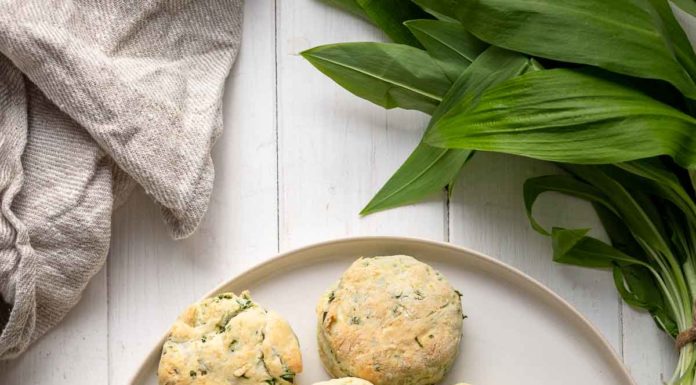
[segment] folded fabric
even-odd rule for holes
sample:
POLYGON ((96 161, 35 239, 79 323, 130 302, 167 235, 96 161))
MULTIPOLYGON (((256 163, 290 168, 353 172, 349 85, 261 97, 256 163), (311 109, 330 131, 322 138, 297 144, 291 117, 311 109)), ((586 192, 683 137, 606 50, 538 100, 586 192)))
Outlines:
POLYGON ((160 207, 166 224, 173 237, 184 238, 193 232, 206 211, 212 189, 214 174, 210 151, 222 129, 221 104, 224 82, 239 49, 242 18, 242 0, 13 0, 0 2, 0 294, 4 303, 0 305, 0 360, 18 356, 29 344, 59 322, 77 301, 90 278, 102 267, 108 252, 112 209, 122 201, 137 182, 160 207))

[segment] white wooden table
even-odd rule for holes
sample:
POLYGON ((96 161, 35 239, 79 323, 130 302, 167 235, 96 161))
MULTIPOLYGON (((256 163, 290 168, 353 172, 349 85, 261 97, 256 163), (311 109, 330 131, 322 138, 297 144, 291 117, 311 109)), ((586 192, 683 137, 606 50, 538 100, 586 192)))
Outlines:
MULTIPOLYGON (((318 241, 356 235, 401 235, 447 241, 479 250, 522 269, 562 295, 598 326, 623 358, 640 385, 654 385, 670 375, 675 357, 668 340, 658 332, 650 317, 622 305, 608 273, 556 265, 551 261, 550 240, 535 233, 529 226, 523 210, 521 191, 523 181, 530 176, 554 172, 554 168, 541 162, 492 154, 478 154, 465 170, 452 198, 448 201, 444 193, 421 204, 361 218, 356 214, 416 146, 427 119, 419 113, 383 110, 344 91, 298 56, 299 51, 324 43, 385 39, 377 30, 363 22, 313 0, 250 0, 246 1, 243 48, 228 81, 225 102, 225 132, 215 147, 216 185, 207 217, 193 237, 176 243, 167 236, 157 208, 140 190, 114 216, 112 247, 107 266, 93 279, 80 303, 62 323, 17 360, 0 364, 0 385, 68 385, 124 384, 139 362, 184 307, 217 284, 280 252, 318 241)), ((538 211, 545 224, 598 227, 597 219, 587 204, 559 196, 550 196, 539 204, 538 211)))

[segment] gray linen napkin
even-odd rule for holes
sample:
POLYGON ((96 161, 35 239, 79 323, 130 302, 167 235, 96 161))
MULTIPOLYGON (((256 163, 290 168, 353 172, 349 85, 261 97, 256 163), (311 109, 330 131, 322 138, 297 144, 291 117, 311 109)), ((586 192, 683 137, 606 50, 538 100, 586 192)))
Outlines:
POLYGON ((0 291, 5 309, 0 311, 0 360, 18 356, 29 344, 59 322, 78 300, 87 282, 103 265, 109 246, 112 209, 124 199, 136 182, 161 206, 163 217, 173 237, 182 238, 193 232, 207 209, 214 173, 210 151, 222 128, 221 103, 224 81, 239 49, 243 0, 7 0, 0 2, 0 291))

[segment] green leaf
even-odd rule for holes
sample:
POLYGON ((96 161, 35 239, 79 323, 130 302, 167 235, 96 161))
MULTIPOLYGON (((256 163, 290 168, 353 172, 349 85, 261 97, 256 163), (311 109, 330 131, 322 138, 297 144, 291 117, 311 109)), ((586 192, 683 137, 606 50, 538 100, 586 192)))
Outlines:
POLYGON ((667 186, 679 192, 679 194, 686 199, 690 199, 678 180, 677 176, 666 168, 659 158, 650 158, 622 163, 617 163, 616 166, 617 167, 633 174, 653 181, 659 184, 667 186))
POLYGON ((693 0, 669 0, 674 4, 680 9, 689 14, 693 16, 696 16, 696 2, 693 0))
POLYGON ((540 195, 546 192, 557 192, 576 197, 609 208, 613 208, 607 197, 604 196, 601 191, 586 183, 582 182, 574 177, 569 175, 550 175, 527 179, 524 184, 523 189, 524 202, 527 216, 533 228, 538 232, 545 235, 550 235, 536 220, 533 215, 533 208, 534 204, 540 195))
POLYGON ((659 211, 655 208, 654 204, 646 199, 642 199, 642 191, 631 189, 615 178, 610 167, 587 166, 565 164, 563 168, 582 180, 591 185, 603 193, 611 203, 610 209, 616 213, 630 230, 633 236, 641 245, 643 249, 649 249, 652 256, 656 258, 665 258, 671 262, 674 262, 672 254, 662 226, 659 211))
POLYGON ((442 189, 449 184, 473 153, 464 150, 449 150, 431 147, 421 142, 410 156, 361 212, 360 215, 366 215, 383 210, 417 202, 431 194, 442 189))
POLYGON ((692 80, 696 78, 696 55, 686 34, 676 19, 668 0, 646 0, 652 5, 656 15, 655 24, 664 38, 669 50, 687 72, 692 80))
POLYGON ((633 189, 641 189, 653 195, 667 200, 680 209, 685 216, 692 224, 696 226, 696 207, 688 192, 684 189, 676 175, 666 168, 658 158, 646 159, 623 163, 617 163, 615 166, 634 175, 641 177, 641 179, 634 179, 632 182, 633 189))
POLYGON ((629 193, 623 185, 597 167, 587 166, 570 166, 566 165, 563 167, 582 178, 586 178, 585 182, 572 175, 553 175, 530 178, 525 182, 523 192, 526 212, 533 228, 542 234, 548 235, 547 231, 540 226, 533 216, 533 208, 534 204, 541 194, 551 191, 560 193, 585 200, 593 204, 611 240, 614 247, 626 254, 630 254, 636 258, 648 262, 644 252, 635 240, 634 234, 659 250, 667 250, 659 215, 654 212, 655 208, 653 204, 642 199, 639 191, 633 190, 629 193))
MULTIPOLYGON (((466 150, 452 150, 432 147, 422 142, 362 211, 361 216, 379 211, 415 202, 453 183, 461 168, 471 156, 473 152, 466 150)), ((463 101, 471 106, 480 94, 488 87, 520 74, 528 67, 529 61, 525 56, 492 46, 483 53, 466 69, 444 97, 443 101, 434 112, 429 126, 433 124, 453 106, 463 101)))
POLYGON ((410 1, 398 0, 355 0, 359 5, 367 16, 395 42, 410 45, 416 47, 420 47, 418 41, 403 24, 406 20, 430 18, 430 15, 425 12, 419 7, 410 1))
POLYGON ((520 75, 529 70, 530 66, 530 59, 523 55, 493 46, 491 46, 478 56, 463 72, 448 92, 438 109, 434 112, 428 127, 428 131, 442 119, 450 115, 453 109, 463 112, 471 110, 476 104, 483 93, 488 89, 520 75))
POLYGON ((554 253, 553 257, 554 261, 565 264, 593 268, 610 268, 616 265, 630 265, 635 264, 642 265, 646 265, 644 262, 625 254, 611 246, 597 239, 586 236, 588 229, 573 229, 553 228, 551 235, 554 253))
POLYGON ((535 228, 543 233, 548 234, 538 226, 531 213, 534 202, 543 192, 554 191, 577 197, 592 202, 612 242, 611 246, 599 240, 586 236, 587 230, 581 229, 573 230, 554 228, 551 234, 555 261, 560 263, 591 268, 613 268, 615 284, 623 299, 630 305, 648 310, 660 328, 673 335, 676 325, 673 309, 667 306, 661 289, 655 278, 657 273, 651 265, 657 261, 647 258, 645 251, 635 239, 634 231, 648 247, 655 246, 652 250, 659 250, 662 246, 652 244, 656 231, 650 224, 651 218, 643 212, 643 208, 621 184, 602 171, 608 167, 586 166, 564 166, 578 176, 556 175, 533 178, 526 182, 524 188, 525 204, 529 218, 535 228), (578 180, 577 177, 586 177, 585 181, 578 180))
POLYGON ((696 120, 674 108, 659 102, 632 88, 595 76, 568 69, 556 69, 528 73, 505 82, 486 91, 475 108, 469 111, 466 106, 456 105, 430 131, 425 141, 431 145, 450 148, 461 148, 510 153, 546 160, 584 164, 616 163, 662 155, 670 155, 683 167, 696 167, 696 145, 694 139, 696 120))
POLYGON ((429 14, 413 3, 407 1, 391 0, 321 0, 325 2, 359 17, 365 19, 378 27, 392 40, 397 43, 405 44, 420 48, 419 42, 403 24, 407 20, 430 18, 429 14))
MULTIPOLYGON (((508 49, 555 60, 592 65, 631 76, 663 80, 669 82, 690 98, 696 98, 696 84, 693 79, 696 60, 692 50, 685 52, 676 52, 675 48, 683 49, 683 42, 669 40, 675 38, 674 25, 669 25, 659 3, 666 4, 664 0, 607 1, 603 0, 462 0, 450 3, 454 9, 453 13, 469 31, 484 41, 508 49)), ((431 2, 423 1, 426 6, 431 2)))
POLYGON ((427 12, 434 14, 438 14, 451 19, 456 20, 456 15, 454 11, 457 5, 457 0, 411 0, 416 4, 427 12))
POLYGON ((425 48, 433 58, 437 60, 449 78, 454 81, 461 75, 462 71, 482 53, 488 46, 465 30, 462 24, 436 20, 412 20, 404 23, 425 48))
POLYGON ((663 295, 655 281, 654 277, 648 269, 642 266, 632 265, 627 266, 616 266, 613 270, 613 274, 615 285, 621 296, 629 305, 648 310, 659 327, 674 338, 678 333, 678 329, 673 312, 666 305, 663 295))
POLYGON ((668 239, 664 218, 665 214, 662 199, 654 199, 657 197, 663 198, 661 195, 661 188, 657 187, 652 181, 628 172, 613 165, 603 165, 596 167, 607 180, 611 180, 614 185, 622 187, 620 188, 629 193, 631 197, 645 214, 648 219, 660 233, 664 239, 668 239))
POLYGON ((368 15, 363 11, 362 7, 358 4, 357 0, 321 0, 324 2, 360 17, 370 20, 369 19, 368 15))
POLYGON ((593 202, 592 205, 600 220, 611 242, 612 246, 625 253, 643 261, 648 262, 648 258, 638 242, 635 239, 624 221, 618 216, 614 210, 609 209, 604 205, 593 202))
POLYGON ((452 84, 439 66, 425 51, 405 45, 381 43, 344 43, 320 46, 301 52, 303 56, 318 69, 352 93, 388 109, 398 107, 432 113, 452 84))
POLYGON ((458 22, 458 20, 452 16, 453 14, 450 8, 442 6, 438 4, 430 4, 434 1, 426 0, 410 0, 416 4, 422 9, 426 12, 434 16, 440 20, 452 22, 458 22))
MULTIPOLYGON (((649 264, 654 267, 653 274, 656 278, 662 280, 661 287, 672 312, 677 315, 680 325, 688 319, 692 301, 688 289, 681 265, 682 256, 675 255, 668 240, 669 236, 662 225, 665 207, 659 206, 659 202, 643 198, 645 192, 638 188, 624 184, 622 178, 617 178, 614 166, 596 166, 564 165, 564 168, 601 191, 608 197, 619 216, 649 257, 649 264)), ((668 221, 669 225, 676 223, 668 221)))
MULTIPOLYGON (((631 233, 631 237, 640 241, 643 248, 650 247, 652 251, 663 254, 668 257, 671 255, 668 244, 659 225, 653 222, 654 217, 652 204, 638 199, 640 192, 633 191, 629 192, 625 186, 608 174, 602 168, 595 166, 563 165, 563 168, 573 174, 573 176, 561 175, 547 176, 529 179, 525 184, 524 189, 525 206, 531 222, 534 228, 543 234, 548 234, 534 219, 532 215, 533 204, 540 195, 547 191, 555 191, 580 198, 605 208, 612 216, 599 211, 600 219, 607 220, 619 218, 631 233)), ((611 229, 610 237, 618 234, 624 238, 628 237, 615 231, 623 229, 615 225, 611 229)))
MULTIPOLYGON (((555 175, 533 178, 527 181, 524 188, 525 204, 529 218, 535 228, 541 232, 547 234, 536 222, 530 213, 535 201, 542 192, 555 191, 590 201, 595 208, 612 242, 611 246, 599 240, 586 236, 587 230, 582 229, 572 230, 554 228, 551 234, 555 261, 560 263, 591 268, 613 268, 615 284, 623 299, 630 305, 648 310, 660 328, 671 334, 676 330, 675 318, 671 308, 666 306, 662 292, 654 278, 655 270, 649 266, 656 261, 647 258, 645 252, 635 238, 627 224, 635 225, 635 217, 644 220, 648 215, 641 214, 642 210, 628 192, 622 189, 621 185, 600 171, 599 167, 591 166, 582 166, 580 170, 576 169, 569 170, 588 178, 592 184, 581 181, 570 175, 555 175), (627 203, 617 205, 611 197, 627 203), (628 221, 622 218, 628 209, 628 221), (616 196, 606 194, 617 193, 616 196)), ((642 237, 651 232, 649 223, 639 223, 636 232, 642 237)), ((644 239, 652 239, 649 235, 644 239)))

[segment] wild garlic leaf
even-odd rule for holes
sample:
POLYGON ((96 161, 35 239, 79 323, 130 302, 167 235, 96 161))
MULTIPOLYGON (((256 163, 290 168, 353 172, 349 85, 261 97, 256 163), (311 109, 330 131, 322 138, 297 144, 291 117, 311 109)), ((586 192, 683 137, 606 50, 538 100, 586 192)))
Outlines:
POLYGON ((631 197, 643 211, 654 227, 664 240, 670 239, 668 228, 669 220, 667 220, 664 204, 663 189, 657 186, 651 181, 627 172, 612 165, 606 166, 597 166, 601 172, 619 184, 623 190, 630 192, 631 197))
POLYGON ((450 115, 454 109, 460 112, 467 112, 475 107, 479 99, 488 89, 529 71, 532 65, 530 60, 527 56, 493 46, 490 46, 477 57, 462 73, 447 94, 439 107, 434 113, 428 127, 428 132, 443 118, 450 115))
POLYGON ((542 234, 549 235, 547 231, 537 222, 533 215, 533 206, 540 195, 546 192, 556 192, 582 199, 592 203, 598 213, 613 244, 623 252, 628 253, 638 259, 644 259, 644 252, 638 248, 634 237, 634 233, 641 239, 650 241, 652 245, 660 246, 662 250, 666 250, 667 246, 664 235, 663 223, 653 204, 643 192, 631 185, 627 186, 615 179, 609 167, 587 166, 576 166, 564 165, 563 168, 576 175, 553 175, 531 178, 525 181, 523 190, 524 202, 527 215, 533 228, 542 234), (589 180, 581 180, 582 176, 589 180))
MULTIPOLYGON (((629 305, 648 310, 658 326, 667 333, 673 336, 677 334, 676 318, 671 308, 667 305, 662 292, 658 285, 652 272, 644 266, 631 265, 614 268, 614 279, 617 289, 622 297, 629 305)), ((624 221, 610 211, 598 204, 594 204, 595 209, 611 242, 612 246, 623 252, 647 263, 651 262, 626 225, 624 221)))
POLYGON ((383 210, 417 202, 442 189, 449 184, 473 153, 465 150, 451 150, 435 148, 421 142, 408 158, 359 214, 366 215, 383 210))
POLYGON ((655 12, 653 15, 654 23, 658 30, 664 38, 668 49, 686 71, 692 80, 696 78, 696 54, 685 32, 677 20, 668 0, 644 0, 651 4, 655 12))
POLYGON ((608 167, 575 165, 566 164, 562 167, 573 176, 563 175, 547 176, 529 179, 524 186, 525 205, 527 213, 534 228, 544 234, 548 234, 537 224, 532 215, 532 209, 535 201, 543 192, 552 191, 577 197, 603 207, 616 217, 620 219, 630 231, 633 238, 640 239, 643 244, 649 246, 656 252, 665 255, 670 255, 669 247, 660 224, 655 224, 652 204, 639 198, 639 191, 631 191, 612 176, 608 167))
POLYGON ((599 218, 601 223, 611 242, 611 245, 624 253, 632 256, 645 262, 649 261, 643 249, 636 240, 624 221, 612 210, 601 204, 593 202, 592 205, 599 218))
MULTIPOLYGON (((416 202, 452 184, 461 169, 474 152, 466 150, 437 149, 421 142, 405 162, 385 184, 362 211, 361 216, 387 209, 416 202)), ((491 47, 485 51, 466 69, 444 97, 443 101, 434 112, 429 127, 442 116, 453 106, 463 101, 471 105, 486 88, 524 72, 529 65, 529 60, 523 55, 495 47, 491 47)))
POLYGON ((414 3, 417 4, 420 8, 436 17, 437 19, 447 21, 458 21, 455 15, 454 8, 456 4, 456 0, 410 0, 414 3))
MULTIPOLYGON (((606 194, 594 186, 571 175, 548 175, 527 180, 524 187, 525 204, 530 221, 537 230, 548 235, 538 224, 532 215, 532 209, 535 201, 545 192, 553 191, 580 198, 592 202, 613 245, 609 245, 599 240, 586 236, 587 229, 570 229, 554 228, 551 233, 555 261, 559 263, 592 268, 613 268, 616 287, 625 301, 631 305, 648 310, 661 328, 672 335, 676 327, 675 318, 671 309, 665 305, 665 301, 652 273, 650 265, 653 261, 647 258, 644 251, 636 241, 626 222, 621 217, 621 207, 616 207, 606 194)), ((588 171, 584 174, 591 174, 599 171, 597 166, 584 166, 588 171)))
POLYGON ((660 328, 673 337, 678 334, 678 329, 673 311, 667 306, 662 293, 654 277, 648 269, 642 266, 634 265, 627 266, 615 266, 613 270, 613 274, 615 285, 621 296, 629 305, 647 310, 652 316, 659 328, 660 328))
POLYGON ((696 17, 696 3, 692 0, 669 0, 672 2, 671 3, 675 4, 678 8, 691 15, 696 17))
POLYGON ((639 198, 641 192, 631 190, 612 176, 611 167, 564 164, 563 168, 581 180, 591 185, 602 193, 611 204, 607 207, 617 214, 630 230, 634 237, 657 252, 666 255, 671 255, 668 242, 665 238, 660 224, 653 221, 655 209, 650 202, 639 198))
POLYGON ((696 207, 688 192, 684 189, 676 175, 666 168, 658 158, 652 158, 616 164, 614 166, 641 178, 634 178, 631 184, 635 190, 641 189, 656 197, 667 200, 675 205, 696 228, 696 207))
POLYGON ((419 42, 403 24, 407 20, 431 18, 429 14, 413 3, 405 1, 393 0, 321 0, 327 3, 364 19, 378 27, 394 42, 421 48, 419 42))
POLYGON ((594 268, 610 268, 616 265, 630 265, 634 264, 646 266, 644 262, 632 257, 597 239, 586 236, 588 229, 565 229, 556 227, 552 229, 553 259, 557 262, 571 265, 594 268))
POLYGON ((302 56, 318 69, 349 91, 358 96, 388 109, 398 107, 432 113, 452 84, 436 62, 424 51, 407 45, 365 42, 323 45, 302 52, 302 56))
POLYGON ((674 188, 681 195, 687 198, 688 194, 681 185, 677 176, 666 167, 660 158, 648 158, 634 161, 614 164, 615 166, 623 170, 644 178, 651 180, 660 184, 674 188))
POLYGON ((662 155, 671 155, 682 167, 696 167, 696 145, 693 134, 696 129, 696 120, 674 108, 661 103, 634 89, 596 76, 568 69, 555 69, 528 73, 509 80, 484 92, 475 108, 470 111, 466 105, 457 105, 435 124, 426 137, 426 142, 434 146, 502 152, 546 160, 582 164, 616 163, 662 155))
POLYGON ((461 75, 462 71, 482 53, 489 45, 484 43, 465 30, 462 24, 437 20, 411 20, 404 23, 406 26, 426 49, 431 56, 438 61, 449 78, 454 81, 461 75))
POLYGON ((600 191, 594 187, 581 181, 574 177, 569 175, 549 175, 527 179, 524 184, 523 189, 524 202, 527 216, 533 228, 538 232, 545 235, 551 235, 536 220, 533 215, 533 208, 534 204, 541 194, 548 192, 556 192, 579 198, 589 202, 599 204, 611 210, 612 206, 608 198, 600 191))
POLYGON ((410 45, 416 47, 421 47, 418 41, 404 25, 403 23, 408 20, 430 18, 429 14, 425 12, 419 7, 410 1, 398 0, 355 0, 359 5, 370 20, 389 36, 390 39, 397 43, 410 45))
POLYGON ((446 7, 452 8, 452 13, 466 28, 480 39, 500 47, 554 60, 591 65, 631 76, 663 80, 672 84, 688 97, 696 99, 696 59, 692 50, 684 51, 683 39, 675 37, 680 33, 673 29, 678 26, 663 18, 672 16, 662 13, 667 0, 641 0, 619 1, 593 0, 462 0, 458 1, 420 0, 424 5, 439 9, 446 7))

